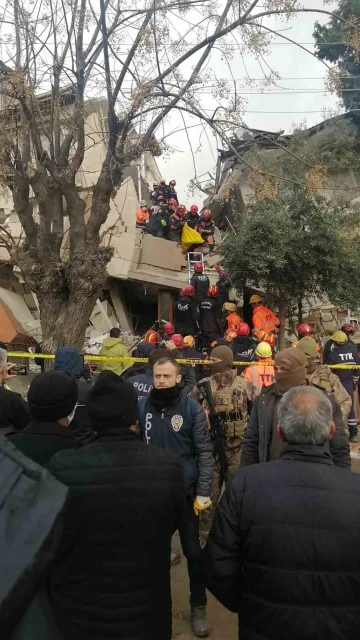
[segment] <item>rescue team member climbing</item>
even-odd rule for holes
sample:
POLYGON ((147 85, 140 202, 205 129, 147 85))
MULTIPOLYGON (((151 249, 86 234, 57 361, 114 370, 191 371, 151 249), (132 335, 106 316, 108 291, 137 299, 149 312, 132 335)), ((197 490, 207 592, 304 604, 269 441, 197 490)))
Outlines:
POLYGON ((155 363, 153 368, 154 386, 147 400, 139 400, 139 419, 141 436, 144 442, 153 446, 172 450, 179 454, 184 463, 187 495, 184 518, 179 527, 179 533, 183 551, 187 559, 190 584, 190 599, 192 628, 197 637, 206 637, 210 634, 206 613, 207 602, 199 536, 199 513, 211 506, 210 496, 214 467, 211 441, 204 411, 195 401, 187 397, 179 386, 181 380, 180 367, 172 358, 162 358, 155 363))
POLYGON ((250 303, 253 309, 253 334, 258 341, 263 341, 268 342, 271 346, 275 346, 275 337, 274 333, 276 328, 280 326, 280 322, 276 315, 268 308, 262 304, 262 296, 255 294, 250 297, 250 303))

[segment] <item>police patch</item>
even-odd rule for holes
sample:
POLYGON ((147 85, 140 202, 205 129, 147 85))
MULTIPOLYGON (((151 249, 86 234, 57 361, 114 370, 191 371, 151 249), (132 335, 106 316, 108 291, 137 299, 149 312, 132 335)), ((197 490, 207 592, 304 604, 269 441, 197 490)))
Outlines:
POLYGON ((183 417, 179 415, 174 415, 171 420, 171 424, 175 432, 178 432, 181 428, 183 424, 183 417))

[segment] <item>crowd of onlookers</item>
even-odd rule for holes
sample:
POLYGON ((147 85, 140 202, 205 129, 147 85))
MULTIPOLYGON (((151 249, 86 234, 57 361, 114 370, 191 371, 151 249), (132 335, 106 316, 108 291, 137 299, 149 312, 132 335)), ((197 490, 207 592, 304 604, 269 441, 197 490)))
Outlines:
MULTIPOLYGON (((188 212, 186 207, 178 202, 178 197, 175 189, 176 185, 175 180, 171 180, 168 186, 163 178, 158 185, 155 185, 151 194, 152 206, 149 206, 145 200, 140 201, 139 209, 136 214, 136 226, 149 234, 159 238, 164 238, 181 244, 182 232, 185 224, 192 229, 199 233, 204 243, 209 247, 210 253, 213 252, 215 242, 214 238, 215 226, 210 209, 205 208, 199 213, 199 208, 196 204, 191 205, 188 212)), ((198 245, 194 242, 193 248, 195 251, 198 245)))

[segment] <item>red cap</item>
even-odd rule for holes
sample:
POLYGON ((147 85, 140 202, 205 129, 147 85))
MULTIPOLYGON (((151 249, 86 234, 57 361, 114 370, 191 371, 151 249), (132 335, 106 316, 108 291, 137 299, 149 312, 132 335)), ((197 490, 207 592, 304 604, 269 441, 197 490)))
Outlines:
POLYGON ((218 295, 218 287, 215 285, 211 285, 208 290, 208 296, 213 297, 217 297, 218 295))
POLYGON ((176 346, 176 347, 181 348, 183 347, 183 337, 179 334, 173 334, 171 340, 172 338, 172 340, 176 346))
POLYGON ((164 326, 164 333, 165 333, 170 336, 170 335, 172 336, 175 332, 174 326, 170 322, 166 322, 164 326))
POLYGON ((195 289, 192 285, 188 285, 180 291, 180 296, 191 296, 195 295, 195 289))
POLYGON ((246 323, 240 323, 240 324, 237 331, 238 336, 248 336, 250 333, 250 328, 248 324, 246 323))

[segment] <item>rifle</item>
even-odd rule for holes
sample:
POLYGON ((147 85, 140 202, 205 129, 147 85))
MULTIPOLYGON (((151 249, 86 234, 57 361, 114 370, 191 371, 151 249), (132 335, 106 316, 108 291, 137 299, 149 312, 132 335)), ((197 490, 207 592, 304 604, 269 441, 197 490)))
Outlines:
POLYGON ((226 453, 225 440, 226 442, 226 425, 220 414, 216 410, 213 396, 210 381, 205 379, 197 384, 197 387, 209 406, 210 435, 213 445, 214 456, 219 462, 221 473, 221 483, 225 482, 226 483, 228 479, 228 469, 229 465, 226 453))

